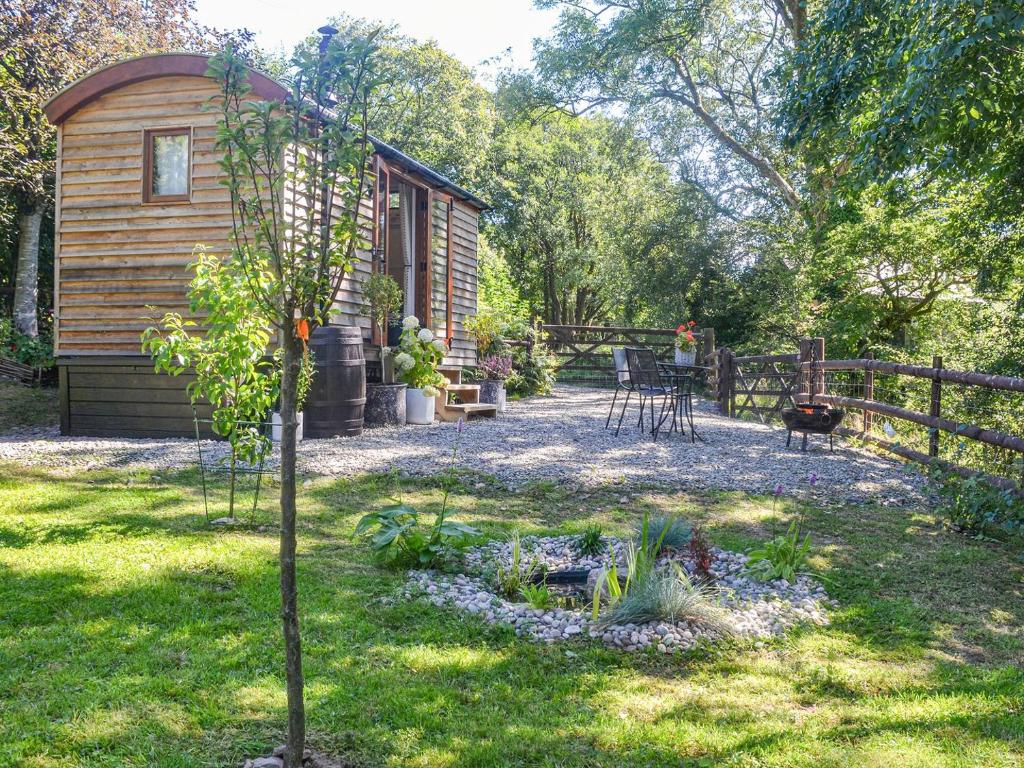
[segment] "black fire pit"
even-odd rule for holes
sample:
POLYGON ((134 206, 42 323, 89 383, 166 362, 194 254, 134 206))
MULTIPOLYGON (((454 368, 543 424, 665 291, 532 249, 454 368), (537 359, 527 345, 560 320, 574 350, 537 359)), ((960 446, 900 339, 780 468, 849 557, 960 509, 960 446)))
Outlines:
POLYGON ((841 423, 845 415, 845 410, 818 403, 797 403, 795 407, 782 410, 781 415, 788 432, 786 447, 790 446, 793 431, 803 433, 803 437, 801 449, 806 451, 807 447, 808 434, 812 433, 828 435, 830 450, 834 450, 833 437, 833 432, 841 423))

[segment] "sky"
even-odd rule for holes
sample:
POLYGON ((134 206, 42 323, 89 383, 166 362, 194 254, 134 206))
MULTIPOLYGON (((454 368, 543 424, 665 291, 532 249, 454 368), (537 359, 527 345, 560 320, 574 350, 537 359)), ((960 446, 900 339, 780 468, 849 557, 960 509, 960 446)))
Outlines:
POLYGON ((531 0, 381 0, 375 3, 351 0, 197 0, 197 16, 202 23, 221 28, 245 27, 256 33, 258 42, 263 48, 273 51, 283 48, 288 52, 301 39, 323 25, 328 17, 344 14, 399 24, 402 33, 419 40, 435 39, 442 48, 469 66, 480 69, 483 74, 494 67, 480 67, 483 61, 510 52, 502 62, 524 68, 530 65, 532 38, 547 36, 557 18, 557 12, 536 10, 531 0))

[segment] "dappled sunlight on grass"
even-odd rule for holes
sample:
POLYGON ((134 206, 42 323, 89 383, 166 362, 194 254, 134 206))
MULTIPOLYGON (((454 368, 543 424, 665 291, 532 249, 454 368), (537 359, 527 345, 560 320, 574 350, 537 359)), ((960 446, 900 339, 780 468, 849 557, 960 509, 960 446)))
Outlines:
MULTIPOLYGON (((609 766, 693 765, 790 766, 1015 765, 1024 757, 1024 716, 1019 549, 965 540, 942 531, 929 515, 869 507, 826 511, 795 501, 772 506, 771 498, 722 493, 699 495, 535 484, 519 493, 502 492, 483 478, 465 478, 450 501, 459 519, 502 537, 515 526, 530 534, 579 531, 598 522, 608 535, 628 532, 644 511, 679 512, 703 524, 714 543, 742 550, 798 516, 820 547, 812 563, 840 603, 829 627, 805 627, 757 648, 750 644, 670 658, 624 655, 588 641, 543 647, 468 616, 396 597, 405 576, 375 567, 362 543, 350 539, 356 520, 395 492, 392 478, 319 479, 301 493, 299 566, 309 727, 312 745, 362 766, 609 766)), ((97 473, 69 479, 0 468, 0 686, 11 695, 0 703, 0 756, 9 764, 36 766, 143 766, 234 765, 283 741, 284 703, 274 515, 261 512, 260 525, 214 530, 205 524, 197 478, 188 473, 152 477, 97 473)), ((436 481, 406 481, 401 493, 430 519, 442 500, 436 481)))

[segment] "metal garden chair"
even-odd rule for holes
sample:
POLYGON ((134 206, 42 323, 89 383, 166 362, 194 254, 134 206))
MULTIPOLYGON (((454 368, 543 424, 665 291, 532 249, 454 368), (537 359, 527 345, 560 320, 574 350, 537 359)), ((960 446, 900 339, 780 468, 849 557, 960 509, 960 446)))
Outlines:
MULTIPOLYGON (((628 403, 628 399, 633 390, 632 382, 630 378, 628 364, 624 348, 613 348, 612 352, 615 368, 616 386, 612 401, 606 421, 606 429, 610 426, 610 422, 618 396, 621 391, 626 391, 626 403, 628 403)), ((618 434, 618 428, 615 433, 618 434)))
POLYGON ((644 410, 649 404, 651 424, 651 431, 656 442, 661 427, 670 412, 674 419, 676 405, 675 388, 663 381, 655 354, 652 349, 626 347, 625 351, 632 389, 627 395, 616 431, 617 435, 628 405, 630 393, 636 392, 640 399, 640 412, 639 427, 643 430, 644 410), (656 423, 654 415, 655 397, 663 397, 659 417, 656 423))

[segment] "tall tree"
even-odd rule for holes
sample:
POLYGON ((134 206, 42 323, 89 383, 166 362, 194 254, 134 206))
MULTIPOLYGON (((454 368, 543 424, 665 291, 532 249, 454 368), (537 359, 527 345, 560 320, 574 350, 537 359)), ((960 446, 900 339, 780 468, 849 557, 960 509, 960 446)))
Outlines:
POLYGON ((0 189, 13 200, 17 210, 18 245, 14 315, 18 330, 32 337, 37 334, 37 298, 40 228, 45 212, 53 203, 55 132, 42 110, 46 100, 89 70, 115 60, 147 52, 204 48, 221 38, 193 20, 194 0, 1 0, 0 5, 0 189))
POLYGON ((806 39, 798 51, 793 85, 788 92, 786 115, 792 142, 816 142, 846 154, 851 180, 863 186, 891 180, 912 188, 940 179, 950 182, 990 183, 992 194, 1018 210, 1024 189, 1024 72, 1024 8, 1015 0, 878 0, 868 3, 851 0, 828 0, 807 26, 806 39))
POLYGON ((296 563, 296 441, 298 388, 304 348, 313 329, 326 323, 346 273, 350 272, 357 248, 367 248, 359 226, 359 203, 370 190, 368 162, 373 149, 368 139, 368 107, 378 83, 372 67, 375 47, 373 34, 363 38, 325 36, 314 51, 301 47, 294 57, 291 95, 285 104, 248 100, 247 69, 231 47, 211 61, 210 74, 222 84, 217 145, 222 154, 221 167, 231 194, 233 230, 231 258, 242 268, 251 297, 276 327, 282 352, 280 407, 282 423, 281 458, 280 586, 288 710, 287 768, 301 767, 305 741, 305 711, 296 563))
MULTIPOLYGON (((493 98, 476 80, 473 70, 443 50, 433 41, 423 42, 401 34, 396 27, 387 27, 378 33, 377 70, 386 73, 368 114, 371 133, 460 184, 473 188, 482 183, 490 138, 494 125, 493 98)), ((362 37, 378 26, 365 20, 343 16, 330 21, 342 36, 362 37)), ((318 41, 310 39, 301 44, 305 49, 314 49, 318 41)))
POLYGON ((679 173, 719 205, 742 214, 763 206, 800 211, 805 210, 799 167, 793 152, 785 147, 775 122, 779 94, 771 72, 784 62, 803 35, 806 23, 805 3, 792 0, 535 0, 539 8, 563 7, 554 36, 537 44, 536 60, 540 83, 551 101, 578 113, 608 104, 631 111, 648 126, 651 137, 661 143, 666 159, 671 155, 679 173))

